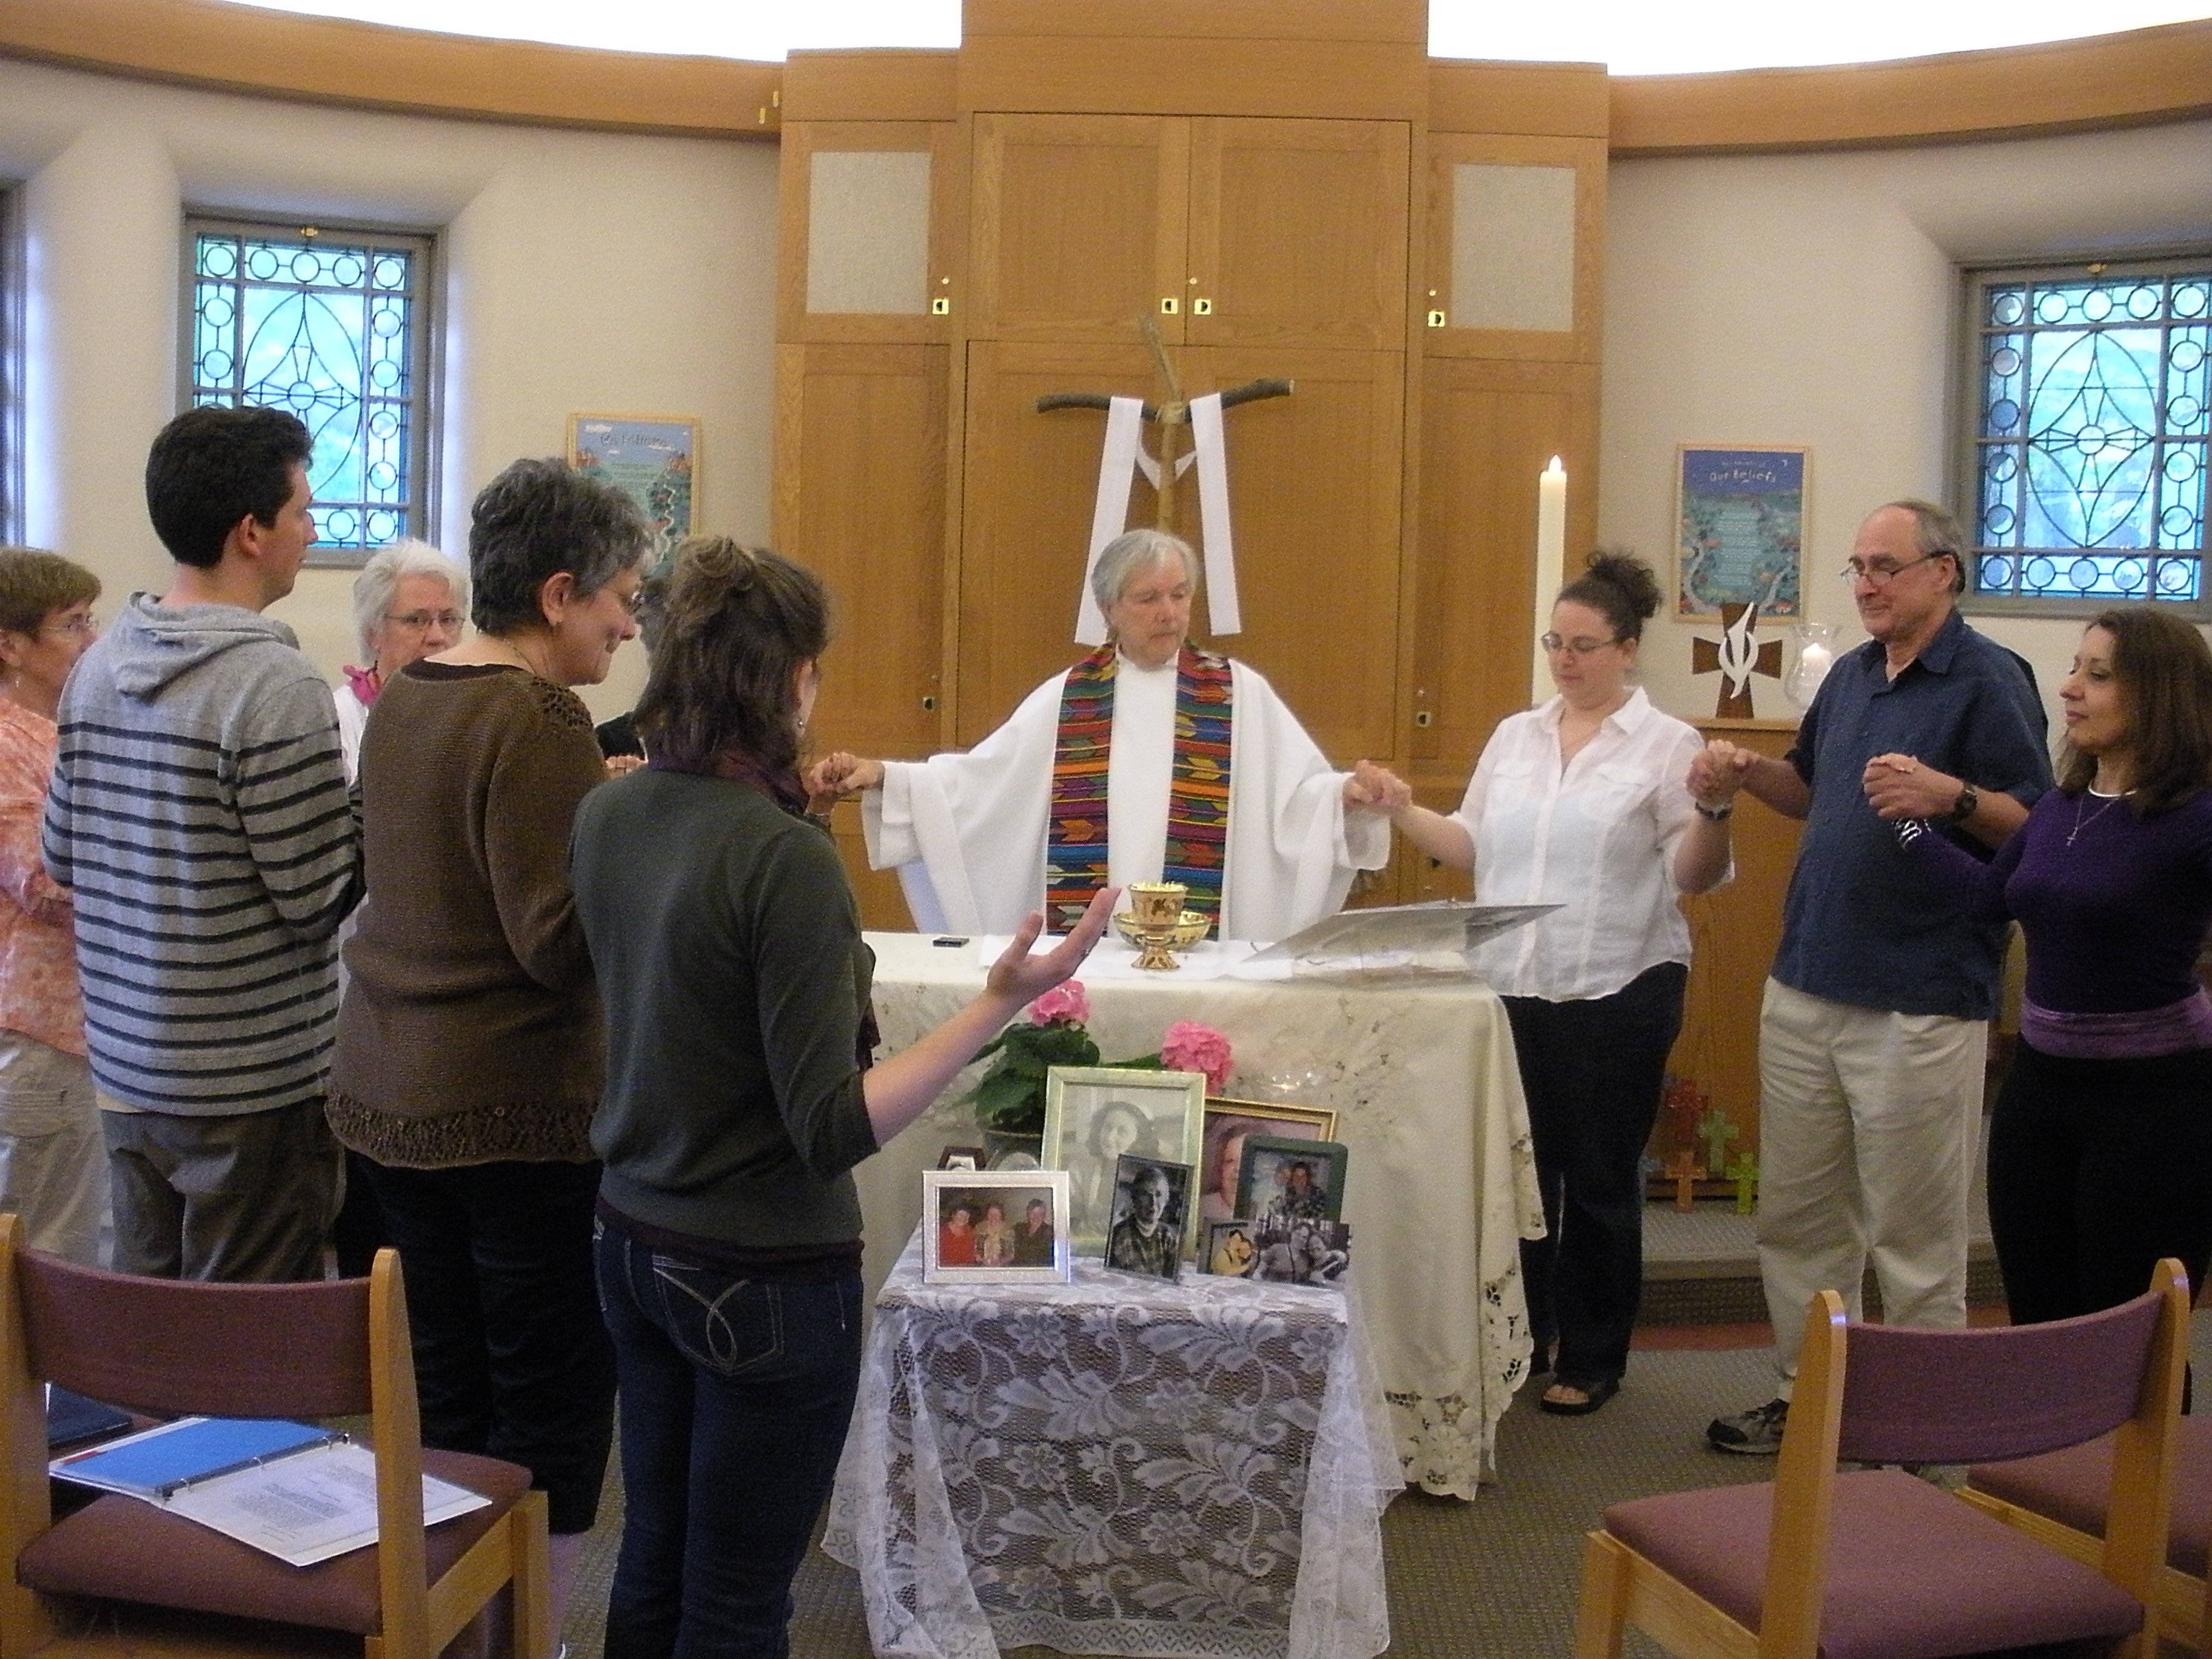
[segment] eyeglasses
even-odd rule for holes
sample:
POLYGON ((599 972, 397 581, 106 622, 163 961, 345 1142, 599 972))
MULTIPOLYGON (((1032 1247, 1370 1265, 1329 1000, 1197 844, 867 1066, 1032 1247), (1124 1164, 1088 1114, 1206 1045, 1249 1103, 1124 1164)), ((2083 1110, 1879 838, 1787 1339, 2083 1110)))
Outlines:
POLYGON ((1540 636, 1538 643, 1547 653, 1555 653, 1563 650, 1577 658, 1587 657, 1606 647, 1619 644, 1618 639, 1565 639, 1555 632, 1548 632, 1540 636))
POLYGON ((1946 551, 1938 551, 1899 563, 1882 562, 1869 564, 1853 559, 1837 574, 1846 586, 1855 587, 1862 579, 1876 590, 1884 589, 1903 571, 1929 562, 1934 558, 1956 556, 1946 551))
POLYGON ((419 611, 397 614, 386 613, 382 619, 386 623, 414 632, 425 632, 434 625, 448 632, 458 631, 464 619, 457 611, 447 610, 441 611, 419 611))
POLYGON ((96 635, 100 630, 100 622, 95 615, 88 613, 58 623, 44 624, 36 631, 41 635, 51 634, 68 637, 81 638, 96 635))

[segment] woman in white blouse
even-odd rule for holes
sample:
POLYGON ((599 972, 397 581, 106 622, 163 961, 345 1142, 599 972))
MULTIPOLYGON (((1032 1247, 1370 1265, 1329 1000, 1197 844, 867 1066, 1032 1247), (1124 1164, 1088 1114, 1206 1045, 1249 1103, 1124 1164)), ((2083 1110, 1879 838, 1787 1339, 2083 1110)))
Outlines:
POLYGON ((1680 1026, 1691 943, 1677 897, 1714 888, 1729 874, 1729 807, 1696 802, 1686 786, 1692 759, 1704 745, 1694 728, 1659 711, 1627 678, 1660 593, 1650 567, 1629 555, 1601 552, 1559 594, 1543 643, 1558 696, 1503 721, 1485 749, 1459 810, 1448 817, 1413 804, 1409 787, 1386 773, 1375 779, 1395 823, 1425 853, 1474 874, 1483 902, 1554 902, 1565 908, 1479 946, 1474 963, 1508 1011, 1528 1108, 1548 1236, 1522 1246, 1537 1371, 1553 1371, 1541 1408, 1566 1416, 1595 1413, 1619 1389, 1641 1284, 1641 1157, 1659 1105, 1666 1059, 1680 1026))

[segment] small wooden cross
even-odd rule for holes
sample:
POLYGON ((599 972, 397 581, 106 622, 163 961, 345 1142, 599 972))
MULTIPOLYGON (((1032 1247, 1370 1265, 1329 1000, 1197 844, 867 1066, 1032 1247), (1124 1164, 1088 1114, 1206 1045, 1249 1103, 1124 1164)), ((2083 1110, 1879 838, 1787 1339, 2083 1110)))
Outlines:
POLYGON ((1737 1153, 1729 1164, 1726 1175, 1735 1182, 1735 1208, 1738 1214, 1747 1215, 1753 1213, 1755 1207, 1758 1165, 1755 1157, 1748 1152, 1737 1153))
POLYGON ((1692 1209, 1694 1200, 1694 1184, 1700 1173, 1700 1164, 1694 1149, 1684 1146, 1665 1167, 1663 1172, 1674 1184, 1674 1203, 1678 1210, 1687 1212, 1692 1209))
POLYGON ((1751 686, 1753 673, 1780 679, 1783 650, 1780 640, 1758 641, 1754 638, 1758 617, 1758 605, 1729 603, 1720 606, 1723 635, 1718 642, 1702 638, 1692 639, 1692 674, 1721 672, 1722 678, 1715 710, 1715 719, 1751 719, 1755 717, 1751 686))
POLYGON ((1718 1108, 1707 1110, 1699 1119, 1696 1136, 1707 1143, 1707 1172, 1714 1178, 1723 1178, 1729 1158, 1728 1143, 1738 1138, 1741 1132, 1718 1108))

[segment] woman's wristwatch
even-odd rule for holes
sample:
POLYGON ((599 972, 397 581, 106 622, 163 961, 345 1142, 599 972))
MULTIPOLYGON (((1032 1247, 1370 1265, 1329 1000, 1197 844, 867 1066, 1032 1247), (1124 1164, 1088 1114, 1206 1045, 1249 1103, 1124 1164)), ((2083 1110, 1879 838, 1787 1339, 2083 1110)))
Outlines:
POLYGON ((1724 822, 1731 817, 1735 809, 1732 801, 1724 803, 1717 806, 1709 806, 1705 802, 1692 799, 1695 810, 1702 817, 1712 822, 1724 822))

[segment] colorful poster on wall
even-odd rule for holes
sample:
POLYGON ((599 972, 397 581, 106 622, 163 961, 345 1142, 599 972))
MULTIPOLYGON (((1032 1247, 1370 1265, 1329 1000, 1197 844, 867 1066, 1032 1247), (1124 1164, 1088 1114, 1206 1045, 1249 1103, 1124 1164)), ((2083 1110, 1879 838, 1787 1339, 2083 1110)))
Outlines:
POLYGON ((1717 618, 1724 605, 1755 605, 1764 617, 1802 617, 1802 541, 1809 450, 1802 447, 1706 448, 1685 446, 1679 453, 1677 506, 1677 619, 1717 618))
POLYGON ((665 571, 672 563, 675 549, 692 531, 697 489, 698 422, 683 417, 635 416, 575 414, 569 416, 568 451, 571 463, 580 472, 612 484, 635 501, 653 534, 653 551, 647 574, 665 571))

